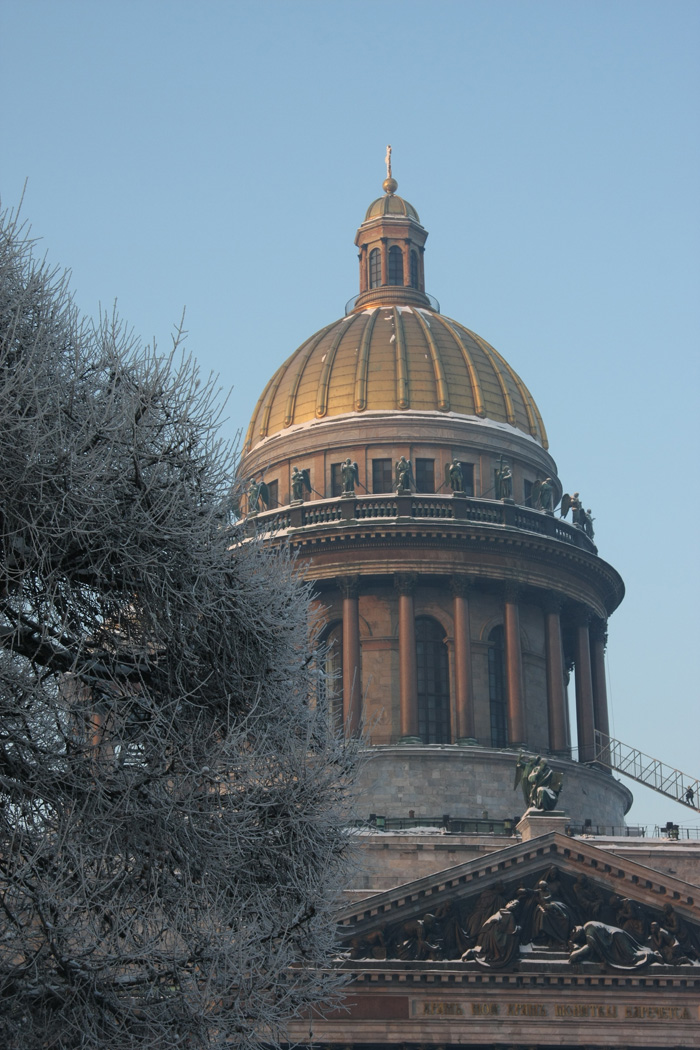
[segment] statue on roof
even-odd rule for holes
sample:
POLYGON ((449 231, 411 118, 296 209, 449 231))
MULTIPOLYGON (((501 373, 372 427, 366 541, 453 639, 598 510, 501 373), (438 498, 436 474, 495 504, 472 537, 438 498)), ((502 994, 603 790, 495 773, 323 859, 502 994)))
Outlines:
POLYGON ((528 759, 520 752, 516 766, 514 790, 520 785, 522 789, 524 799, 528 808, 546 812, 555 810, 563 782, 563 773, 555 772, 541 756, 528 759))
POLYGON ((582 511, 585 514, 578 492, 574 492, 571 496, 567 492, 562 496, 560 512, 560 517, 565 518, 568 514, 571 508, 573 524, 582 527, 581 515, 582 511))
POLYGON ((397 493, 410 492, 411 486, 415 484, 410 460, 408 460, 402 455, 395 464, 395 488, 397 493))
POLYGON ((580 519, 582 527, 587 536, 592 540, 594 537, 593 520, 591 509, 585 510, 582 508, 580 512, 580 519))
POLYGON ((448 468, 448 472, 449 482, 453 493, 464 494, 464 478, 461 461, 453 461, 448 468))
POLYGON ((340 471, 343 484, 342 495, 351 495, 355 493, 355 484, 359 482, 359 471, 357 462, 352 462, 348 457, 341 467, 340 471))
POLYGON ((300 471, 297 467, 293 467, 291 477, 292 491, 293 501, 303 501, 305 497, 305 493, 311 493, 310 474, 308 468, 300 471))
POLYGON ((554 507, 554 484, 550 476, 543 481, 535 481, 532 488, 532 492, 531 501, 534 508, 542 510, 552 514, 554 507))
POLYGON ((511 500, 513 489, 512 474, 510 466, 503 456, 501 455, 498 468, 495 473, 495 491, 496 499, 504 500, 505 499, 511 500))
POLYGON ((269 490, 267 485, 262 481, 256 481, 254 477, 251 477, 247 491, 248 505, 248 514, 256 514, 261 509, 260 504, 265 509, 269 509, 269 490))

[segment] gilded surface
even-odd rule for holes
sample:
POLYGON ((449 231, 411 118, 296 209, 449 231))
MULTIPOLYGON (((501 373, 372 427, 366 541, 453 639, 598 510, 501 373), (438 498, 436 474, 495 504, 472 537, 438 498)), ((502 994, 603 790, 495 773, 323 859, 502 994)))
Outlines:
POLYGON ((538 408, 522 380, 495 349, 461 324, 430 310, 404 306, 373 307, 345 317, 314 334, 277 370, 259 400, 246 439, 246 450, 255 446, 259 441, 290 426, 349 413, 410 410, 451 412, 510 424, 548 447, 545 429, 538 408))

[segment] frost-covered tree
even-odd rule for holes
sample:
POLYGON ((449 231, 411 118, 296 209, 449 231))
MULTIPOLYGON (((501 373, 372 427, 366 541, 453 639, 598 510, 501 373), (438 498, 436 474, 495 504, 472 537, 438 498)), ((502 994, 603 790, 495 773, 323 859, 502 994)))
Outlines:
POLYGON ((0 943, 0 1045, 14 1049, 251 1047, 277 1040, 285 1019, 332 993, 332 916, 347 859, 341 800, 353 755, 329 728, 310 636, 309 591, 295 576, 287 555, 245 539, 232 518, 231 454, 217 437, 217 392, 176 349, 166 358, 140 347, 114 317, 93 324, 80 319, 64 279, 38 261, 15 217, 4 216, 0 236, 0 943))

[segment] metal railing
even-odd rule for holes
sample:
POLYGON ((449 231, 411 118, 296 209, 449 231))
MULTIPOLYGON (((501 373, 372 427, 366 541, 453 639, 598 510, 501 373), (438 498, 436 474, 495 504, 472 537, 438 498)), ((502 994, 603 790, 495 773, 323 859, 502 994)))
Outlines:
POLYGON ((617 837, 640 838, 648 837, 648 830, 646 826, 639 826, 627 825, 617 826, 592 824, 592 822, 585 822, 582 824, 573 823, 567 826, 567 834, 574 836, 604 836, 617 837))
MULTIPOLYGON (((406 304, 414 307, 421 308, 420 304, 413 301, 411 297, 411 293, 416 293, 428 300, 429 308, 436 313, 440 313, 440 304, 437 298, 428 293, 412 287, 406 286, 408 294, 406 304)), ((397 289, 405 286, 387 285, 382 285, 377 288, 363 292, 359 292, 352 297, 346 302, 344 313, 346 317, 352 312, 361 296, 368 296, 368 291, 380 292, 384 290, 390 291, 395 293, 397 289)), ((386 305, 394 306, 393 302, 386 305)))
MULTIPOLYGON (((440 817, 404 817, 370 814, 369 818, 353 820, 348 826, 356 830, 374 833, 403 831, 410 832, 415 829, 425 829, 442 834, 515 836, 519 817, 496 820, 460 818, 447 815, 440 817)), ((673 841, 700 840, 700 827, 684 826, 668 822, 665 826, 627 825, 601 825, 587 821, 583 823, 571 823, 566 826, 565 833, 573 837, 607 837, 640 839, 647 838, 665 838, 673 841)))
POLYGON ((695 777, 690 776, 673 767, 595 729, 594 749, 596 761, 700 813, 700 781, 695 777))
POLYGON ((370 814, 368 820, 355 820, 351 826, 359 830, 375 832, 408 831, 418 828, 436 829, 447 834, 469 834, 511 836, 515 834, 515 827, 518 818, 497 820, 458 818, 447 815, 440 817, 399 817, 374 814, 370 814))

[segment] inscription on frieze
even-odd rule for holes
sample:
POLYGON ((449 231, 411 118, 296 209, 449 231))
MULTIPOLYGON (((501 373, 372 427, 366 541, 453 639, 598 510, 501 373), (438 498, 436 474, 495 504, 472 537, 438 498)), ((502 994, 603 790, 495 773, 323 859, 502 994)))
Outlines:
POLYGON ((448 1019, 458 1017, 468 1019, 502 1018, 506 1017, 527 1019, 550 1018, 565 1020, 585 1019, 615 1021, 638 1020, 691 1021, 700 1010, 692 1012, 686 1005, 649 1004, 641 1005, 600 1003, 534 1003, 506 1001, 481 1001, 429 1000, 412 998, 410 1013, 412 1017, 431 1017, 437 1019, 448 1019))

